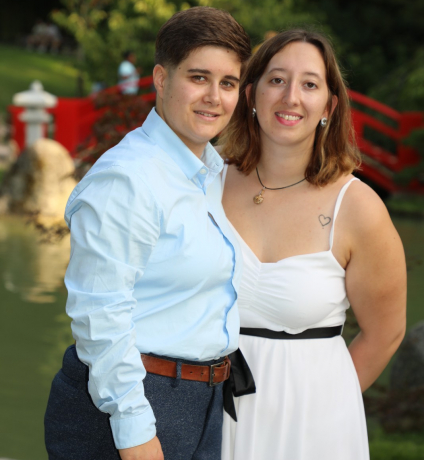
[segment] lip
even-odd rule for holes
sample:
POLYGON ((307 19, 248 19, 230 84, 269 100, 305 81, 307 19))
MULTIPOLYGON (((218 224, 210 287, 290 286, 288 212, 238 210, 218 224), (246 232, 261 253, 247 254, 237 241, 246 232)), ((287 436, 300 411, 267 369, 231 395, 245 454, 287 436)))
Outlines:
POLYGON ((294 126, 301 122, 303 118, 301 115, 295 112, 281 111, 277 111, 279 112, 275 112, 275 117, 277 121, 281 124, 285 126, 294 126), (295 117, 300 117, 299 119, 295 120, 287 120, 281 116, 279 115, 283 115, 295 117))
POLYGON ((220 114, 218 113, 206 110, 194 110, 195 115, 202 119, 203 120, 210 122, 215 121, 220 117, 220 114), (203 115, 206 114, 208 115, 203 115))

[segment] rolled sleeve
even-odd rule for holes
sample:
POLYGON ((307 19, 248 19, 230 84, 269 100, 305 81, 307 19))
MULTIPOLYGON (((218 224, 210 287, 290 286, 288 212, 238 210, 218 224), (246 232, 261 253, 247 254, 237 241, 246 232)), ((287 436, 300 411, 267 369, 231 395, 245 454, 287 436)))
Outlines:
POLYGON ((68 291, 67 312, 72 319, 72 330, 76 343, 79 359, 89 367, 89 382, 88 389, 94 403, 100 410, 111 415, 110 421, 116 448, 126 448, 145 443, 155 436, 155 419, 149 403, 144 395, 143 380, 146 374, 137 347, 132 311, 137 302, 134 296, 134 286, 141 277, 160 233, 160 214, 155 201, 148 188, 136 174, 119 166, 112 166, 103 170, 95 171, 83 179, 72 194, 68 203, 65 216, 71 231, 71 256, 65 280, 68 291))

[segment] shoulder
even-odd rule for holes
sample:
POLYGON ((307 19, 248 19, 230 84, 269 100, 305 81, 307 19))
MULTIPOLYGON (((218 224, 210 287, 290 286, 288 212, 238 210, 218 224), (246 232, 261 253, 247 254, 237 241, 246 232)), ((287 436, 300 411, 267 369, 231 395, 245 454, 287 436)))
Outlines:
POLYGON ((88 174, 92 174, 111 169, 120 170, 124 174, 131 176, 138 176, 142 181, 152 182, 148 179, 160 173, 160 168, 170 167, 172 164, 168 156, 152 139, 148 137, 141 126, 128 133, 118 144, 107 151, 99 158, 90 170, 88 174))
POLYGON ((355 227, 362 228, 363 230, 370 229, 379 223, 388 220, 390 221, 390 217, 384 202, 372 188, 360 180, 356 180, 351 182, 345 193, 343 207, 346 214, 350 215, 350 223, 355 227))
POLYGON ((140 127, 131 132, 118 144, 104 153, 96 162, 75 188, 69 198, 67 208, 75 201, 92 196, 97 201, 101 201, 101 197, 109 190, 113 189, 124 200, 143 196, 144 198, 153 196, 151 191, 157 177, 161 175, 161 170, 166 159, 162 152, 144 133, 140 127))
POLYGON ((360 245, 365 248, 369 244, 375 244, 379 241, 383 241, 385 236, 390 237, 390 235, 397 238, 397 234, 386 207, 382 200, 374 190, 362 181, 352 181, 346 191, 339 214, 340 223, 349 237, 353 245, 360 245))

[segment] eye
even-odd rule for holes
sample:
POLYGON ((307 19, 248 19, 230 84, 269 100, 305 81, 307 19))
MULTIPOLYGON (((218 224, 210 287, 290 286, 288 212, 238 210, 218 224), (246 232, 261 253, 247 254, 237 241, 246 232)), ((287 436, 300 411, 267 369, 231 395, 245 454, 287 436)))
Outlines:
POLYGON ((206 77, 205 77, 201 75, 195 75, 190 78, 196 82, 202 82, 206 81, 206 77))
POLYGON ((271 83, 278 85, 282 84, 283 83, 284 83, 283 79, 276 77, 275 79, 274 77, 271 81, 271 83))
POLYGON ((317 88, 317 85, 315 83, 311 82, 308 82, 304 85, 309 89, 313 89, 317 88))
POLYGON ((235 84, 233 82, 226 80, 225 80, 221 82, 221 86, 225 86, 224 87, 229 89, 234 88, 235 88, 235 84))

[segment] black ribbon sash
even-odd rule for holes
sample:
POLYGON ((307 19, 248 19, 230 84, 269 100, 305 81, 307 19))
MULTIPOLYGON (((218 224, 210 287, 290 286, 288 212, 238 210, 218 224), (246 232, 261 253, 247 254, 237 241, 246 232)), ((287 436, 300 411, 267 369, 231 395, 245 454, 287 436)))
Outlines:
MULTIPOLYGON (((231 370, 230 377, 224 382, 224 410, 237 422, 237 418, 233 396, 236 397, 256 393, 256 388, 252 373, 240 349, 228 355, 231 362, 231 370)), ((272 339, 292 340, 305 339, 322 339, 335 337, 341 334, 343 326, 338 326, 309 329, 297 334, 292 334, 282 331, 272 331, 267 329, 257 328, 240 328, 240 334, 272 339)))
POLYGON ((240 327, 240 335, 247 335, 264 338, 282 340, 291 340, 314 339, 319 339, 330 338, 341 335, 343 327, 341 324, 340 326, 336 326, 315 328, 308 329, 300 333, 291 334, 283 331, 276 331, 260 328, 252 328, 240 327))
POLYGON ((237 422, 237 418, 234 401, 234 397, 238 397, 249 394, 252 394, 256 392, 256 388, 252 373, 240 349, 237 349, 236 351, 228 355, 231 362, 231 370, 229 379, 225 381, 223 390, 224 400, 224 410, 237 422))

